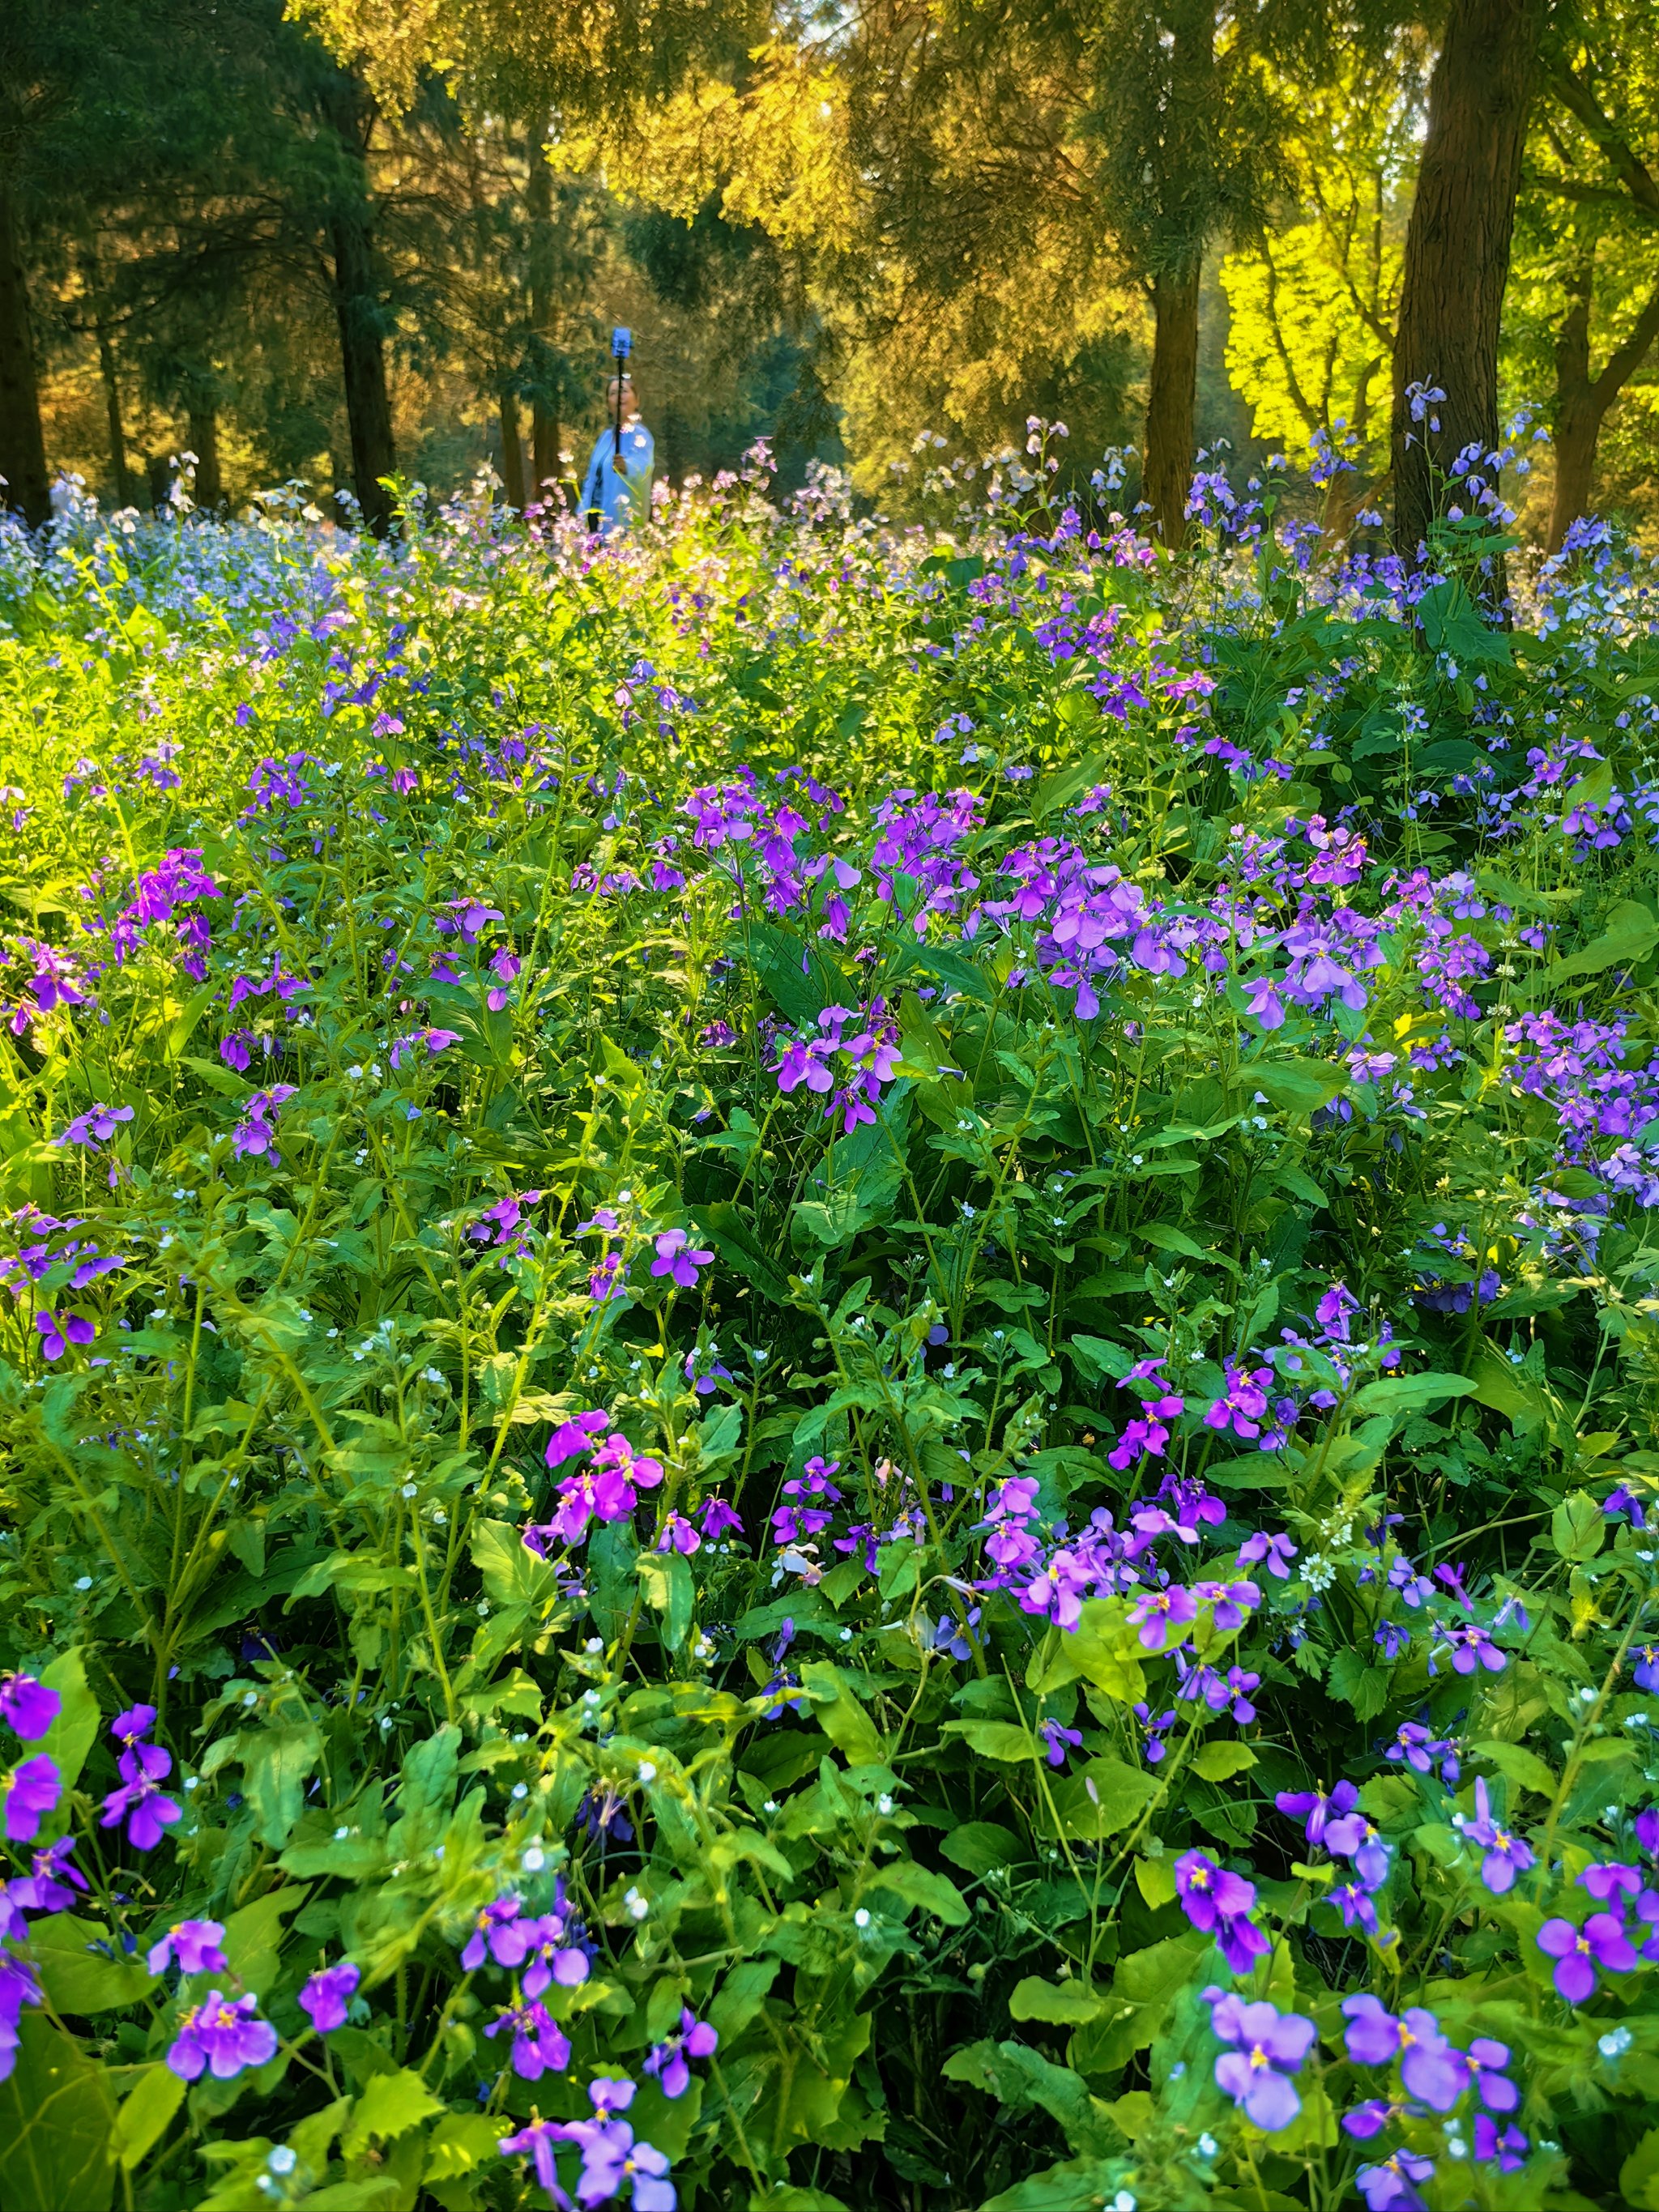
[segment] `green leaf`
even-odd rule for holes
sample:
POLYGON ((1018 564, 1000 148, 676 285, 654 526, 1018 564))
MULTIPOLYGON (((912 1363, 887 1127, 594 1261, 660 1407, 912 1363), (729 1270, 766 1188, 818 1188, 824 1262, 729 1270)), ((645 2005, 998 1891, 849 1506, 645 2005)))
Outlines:
POLYGON ((1071 2040, 1073 2063, 1084 2074, 1114 2073, 1154 2041, 1175 1999, 1191 1980, 1209 1945, 1209 1938, 1195 1930, 1165 1940, 1118 1961, 1104 2014, 1097 2021, 1085 2026, 1071 2040))
POLYGON ((1659 2212, 1659 2127, 1649 2129, 1622 2162, 1619 2182, 1620 2202, 1635 2212, 1659 2212))
POLYGON ((525 1546, 520 1529, 501 1522, 484 1521, 474 1529, 471 1554, 478 1570, 489 1602, 499 1608, 519 1604, 537 1608, 557 1595, 557 1576, 553 1567, 525 1546))
POLYGON ((1522 1745, 1486 1739, 1474 1745, 1473 1749, 1510 1780, 1553 1802, 1559 1787, 1557 1778, 1540 1757, 1522 1745))
POLYGON ((1242 1071, 1242 1080, 1263 1092, 1271 1102, 1289 1112, 1310 1115, 1328 1104, 1347 1086, 1347 1071, 1339 1064, 1328 1061, 1289 1058, 1282 1060, 1251 1061, 1242 1071))
POLYGON ((347 2158, 360 2155, 373 2136, 388 2140, 402 2135, 444 2108, 419 2075, 406 2068, 392 2073, 379 2075, 370 2080, 356 2101, 349 2124, 342 2137, 342 2148, 347 2158))
POLYGON ((44 1740, 30 1748, 51 1758, 58 1766, 65 1793, 76 1784, 99 1730, 100 1716, 97 1699, 88 1686, 80 1650, 73 1649, 55 1658, 41 1673, 40 1681, 57 1692, 61 1701, 59 1713, 44 1740))
POLYGON ((844 1753, 851 1766, 881 1764, 885 1750, 876 1729, 855 1696, 846 1674, 829 1661, 807 1662, 801 1668, 801 1684, 814 1700, 814 1715, 824 1734, 844 1753))
POLYGON ((969 1820, 943 1837, 939 1845, 941 1855, 967 1872, 977 1875, 1011 1867, 1027 1854, 1015 1832, 996 1823, 969 1820))
POLYGON ((1110 1757, 1090 1759, 1085 1766, 1055 1784, 1053 1795, 1065 1834, 1091 1841, 1117 1833, 1133 1823, 1158 1793, 1159 1785, 1155 1776, 1110 1757))
POLYGON ((678 1552, 640 1553, 635 1566, 649 1606, 662 1617, 664 1642, 670 1650, 678 1650, 684 1644, 690 1626, 696 1596, 689 1560, 678 1552))
POLYGON ((131 2173, 164 2134, 184 2100, 187 2085, 162 2062, 159 2060, 139 2069, 115 2117, 110 2147, 124 2168, 131 2173))
POLYGON ((1607 1522, 1598 1502, 1582 1489, 1560 1503, 1553 1510, 1551 1521, 1551 1543, 1559 1557, 1579 1564, 1594 1557, 1602 1547, 1607 1522))
POLYGON ((1366 1414, 1391 1414, 1415 1411, 1453 1397, 1474 1395, 1478 1386, 1471 1378, 1449 1373, 1433 1372, 1404 1376, 1389 1376, 1375 1381, 1361 1389, 1352 1402, 1357 1410, 1366 1414))
POLYGON ((308 1884, 290 1883, 274 1888, 227 1919, 222 1948, 233 1972, 257 1995, 263 1996, 276 1978, 283 1919, 302 1906, 310 1892, 308 1884))
POLYGON ((1025 1729, 1012 1723, 980 1720, 968 1720, 945 1723, 944 1733, 960 1735, 972 1750, 985 1757, 1005 1763, 1018 1763, 1031 1760, 1036 1754, 1032 1739, 1025 1729))
POLYGON ((1017 2021, 1072 2026, 1097 2018, 1103 2008, 1105 1996, 1085 1984, 1073 1982, 1053 1983, 1035 1976, 1027 1976, 1018 1983, 1008 2001, 1011 2017, 1017 2021))
POLYGON ((15 2063, 9 2079, 0 2084, 0 2170, 4 2176, 6 2201, 23 2212, 106 2212, 112 2197, 115 2167, 108 2149, 116 2110, 108 2077, 85 2057, 75 2040, 30 2008, 21 2014, 15 2063))
POLYGON ((1255 1766, 1257 1763, 1256 1754, 1249 1746, 1236 1741, 1219 1741, 1204 1744, 1195 1753, 1191 1762, 1193 1769, 1202 1779, 1220 1784, 1255 1766))
POLYGON ((60 2014, 84 2016, 125 2008, 139 2001, 155 1984, 142 1962, 89 1949, 88 1945, 109 1942, 109 1930, 102 1922, 58 1912, 34 1922, 30 1928, 30 1955, 38 1967, 47 1998, 60 2014))
POLYGON ((900 1898, 908 1907, 919 1907, 951 1927, 966 1925, 971 1916, 960 1891, 945 1875, 922 1868, 911 1860, 901 1859, 883 1864, 872 1878, 872 1892, 884 1892, 900 1898))
POLYGON ((254 1832, 258 1840, 279 1850, 286 1844, 305 1805, 305 1784, 321 1759, 321 1742, 316 1729, 308 1723, 264 1731, 240 1740, 246 1747, 242 1755, 245 1793, 254 1818, 254 1832))

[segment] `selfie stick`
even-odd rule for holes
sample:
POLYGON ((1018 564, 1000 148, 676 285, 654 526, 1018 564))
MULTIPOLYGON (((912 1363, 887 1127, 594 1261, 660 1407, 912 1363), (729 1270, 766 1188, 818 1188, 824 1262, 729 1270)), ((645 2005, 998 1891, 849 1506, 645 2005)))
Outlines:
POLYGON ((631 351, 631 331, 624 326, 615 326, 612 332, 612 350, 617 392, 614 453, 615 468, 619 475, 625 476, 627 472, 622 450, 622 408, 624 366, 631 351))

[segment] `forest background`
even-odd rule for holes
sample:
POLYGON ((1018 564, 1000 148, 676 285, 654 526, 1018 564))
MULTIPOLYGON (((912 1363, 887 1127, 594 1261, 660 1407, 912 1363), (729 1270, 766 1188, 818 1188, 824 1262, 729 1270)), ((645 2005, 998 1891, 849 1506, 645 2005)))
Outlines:
POLYGON ((1322 520, 1345 531, 1387 506, 1402 267, 1436 67, 1446 102, 1502 103, 1502 45, 1519 23, 1528 55, 1511 240, 1476 241, 1501 295, 1500 398, 1535 404, 1555 457, 1531 477, 1522 526, 1548 543, 1591 505, 1649 538, 1659 528, 1659 62, 1642 0, 1462 0, 1455 9, 1322 0, 901 0, 791 12, 759 0, 608 0, 579 8, 523 0, 10 0, 0 19, 0 465, 13 505, 39 520, 60 472, 117 507, 162 501, 191 453, 195 504, 215 509, 294 478, 386 522, 388 475, 451 490, 489 464, 515 505, 580 467, 599 422, 611 325, 636 331, 641 399, 668 478, 712 475, 766 436, 790 489, 814 457, 846 464, 864 497, 901 519, 949 501, 986 455, 1024 450, 1031 416, 1066 423, 1065 470, 1085 481, 1106 456, 1114 504, 1147 503, 1171 537, 1194 451, 1260 467, 1270 454, 1346 456, 1322 520))

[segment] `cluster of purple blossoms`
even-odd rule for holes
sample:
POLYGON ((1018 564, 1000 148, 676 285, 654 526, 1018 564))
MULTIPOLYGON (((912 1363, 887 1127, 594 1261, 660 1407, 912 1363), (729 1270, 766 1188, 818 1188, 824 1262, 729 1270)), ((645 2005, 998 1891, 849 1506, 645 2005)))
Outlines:
POLYGON ((243 1117, 233 1132, 233 1149, 237 1157, 268 1159, 274 1164, 279 1164, 281 1157, 277 1150, 275 1116, 285 1103, 296 1094, 295 1085, 278 1084, 265 1091, 256 1091, 245 1103, 243 1117))
POLYGON ((97 1335, 96 1326, 89 1317, 77 1313, 40 1308, 34 1312, 34 1327, 41 1340, 41 1357, 49 1364, 63 1358, 71 1346, 92 1345, 97 1335))
POLYGON ((1277 1809, 1285 1817, 1304 1820, 1305 1841, 1350 1863, 1350 1879, 1330 1888, 1326 1900, 1340 1912, 1346 1928, 1376 1938, 1380 1933, 1374 1899, 1388 1881, 1393 1850, 1358 1807, 1358 1790, 1346 1779, 1339 1781, 1328 1794, 1320 1791, 1279 1792, 1276 1798, 1277 1809))
POLYGON ((562 1478, 557 1487, 557 1506, 550 1522, 527 1524, 521 1534, 526 1547, 545 1559, 556 1545, 573 1546, 583 1540, 591 1521, 606 1524, 627 1518, 636 1509, 640 1491, 659 1487, 664 1476, 660 1462, 638 1452, 619 1431, 597 1442, 610 1417, 594 1409, 562 1422, 555 1431, 544 1452, 547 1466, 556 1469, 575 1457, 587 1457, 589 1465, 562 1478))
POLYGON ((321 1969, 309 1976, 299 1992, 298 2002, 311 2021, 315 2033, 327 2034, 345 2024, 350 2002, 361 1979, 359 1969, 348 1960, 331 1966, 321 1969))
POLYGON ((481 1211, 477 1218, 468 1224, 465 1233, 468 1241, 499 1249, 501 1265, 505 1266, 509 1259, 526 1253, 530 1248, 521 1231, 526 1212, 541 1202, 544 1194, 540 1189, 531 1189, 517 1194, 510 1194, 481 1211))
POLYGON ((1212 1935, 1231 1971, 1236 1975, 1249 1972, 1255 1960, 1266 1954, 1271 1948, 1268 1938, 1249 1917, 1256 1903, 1255 1885, 1233 1870, 1223 1869, 1206 1853, 1193 1848, 1178 1858, 1174 1869, 1177 1899, 1189 1922, 1203 1933, 1212 1935))
POLYGON ((1297 2014, 1282 2014, 1269 2002, 1248 2002, 1212 1984, 1200 1994, 1211 2008, 1211 2030, 1228 2048, 1214 2061, 1214 2082, 1254 2125, 1270 2134, 1287 2128, 1301 2111, 1301 2099, 1291 2077, 1297 2072, 1316 2039, 1314 2022, 1297 2014))
POLYGON ((1484 1886, 1492 1894, 1504 1894, 1512 1887, 1518 1875, 1528 1872, 1536 1862, 1529 1844, 1492 1818, 1487 1782, 1484 1778, 1477 1778, 1474 1786, 1475 1814, 1473 1818, 1455 1812, 1451 1824, 1460 1831, 1465 1841, 1480 1853, 1479 1871, 1484 1886))
POLYGON ((635 2212, 674 2212, 678 2196, 669 2179, 670 2160, 647 2142, 637 2139, 631 2125, 623 2117, 637 2092, 633 2081, 603 2077, 590 2082, 588 2094, 593 2111, 592 2118, 560 2123, 535 2117, 521 2130, 501 2139, 497 2148, 503 2156, 530 2156, 538 2180, 561 2212, 569 2212, 572 2200, 560 2185, 556 2155, 558 2148, 568 2144, 580 2150, 582 2166, 575 2184, 575 2203, 585 2209, 613 2202, 630 2185, 635 2212))
POLYGON ((430 1026, 421 1028, 396 1037, 392 1042, 388 1054, 389 1063, 393 1069, 400 1069, 406 1061, 412 1061, 418 1052, 423 1051, 428 1057, 434 1056, 460 1041, 460 1033, 448 1029, 430 1026))
POLYGON ((775 1068, 780 1091, 787 1094, 804 1085, 810 1092, 827 1096, 824 1117, 840 1114, 842 1134, 849 1133, 861 1123, 873 1123, 883 1086, 895 1079, 902 1057, 898 1029, 888 1014, 885 1000, 878 997, 863 1011, 836 1006, 827 1007, 817 1018, 817 1036, 785 1036, 777 1040, 780 1058, 775 1068))
POLYGON ((210 1920, 188 1919, 172 1924, 151 1946, 145 1959, 149 1972, 157 1976, 165 1972, 169 1964, 176 1964, 182 1977, 204 1972, 228 1973, 231 1970, 221 1948, 225 1931, 223 1924, 210 1920))
MULTIPOLYGON (((41 1820, 55 1811, 62 1794, 62 1778, 55 1760, 43 1753, 20 1761, 0 1778, 0 1802, 3 1802, 4 1832, 9 1841, 29 1842, 37 1835, 41 1820)), ((0 1678, 0 1717, 24 1742, 39 1741, 48 1734, 62 1707, 58 1694, 27 1673, 12 1673, 0 1678)), ((13 1883, 8 1894, 9 1913, 14 1915, 19 1903, 13 1883)))
POLYGON ((63 1007, 87 1004, 85 980, 70 959, 58 949, 35 939, 14 939, 11 959, 19 959, 31 973, 9 1006, 0 1001, 0 1016, 15 1035, 22 1036, 45 1014, 63 1007))
POLYGON ((258 2001, 252 1993, 231 1999, 212 1988, 202 2003, 189 2009, 179 2021, 178 2035, 167 2053, 167 2065, 179 2079, 192 2082, 208 2070, 217 2080, 231 2080, 248 2069, 264 2065, 276 2055, 279 2042, 276 2030, 258 2014, 258 2001))
POLYGON ((523 1969, 522 1987, 528 1998, 539 1998, 551 1984, 572 1989, 587 1979, 591 1970, 590 1952, 561 1879, 556 1881, 552 1902, 541 1914, 526 1913, 520 1897, 509 1893, 479 1908, 459 1959, 465 1972, 474 1972, 489 1962, 509 1970, 523 1969))
POLYGON ((104 1798, 100 1826, 108 1828, 125 1820, 127 1841, 135 1850, 149 1850, 160 1844, 165 1829, 182 1818, 180 1806, 161 1791, 161 1784, 172 1771, 173 1759, 168 1751, 148 1740, 157 1717, 155 1708, 141 1704, 121 1713, 111 1723, 109 1732, 119 1747, 118 1765, 123 1784, 104 1798))
MULTIPOLYGON (((1623 1974, 1635 1971, 1641 1963, 1659 1963, 1659 1890, 1650 1889, 1638 1868, 1616 1862, 1589 1865, 1577 1877, 1592 1904, 1601 1906, 1578 1923, 1562 1915, 1546 1919, 1536 1936, 1537 1948, 1556 1961, 1552 1978, 1557 1991, 1571 2005, 1585 2003, 1596 1990, 1598 1973, 1623 1974), (1628 1931, 1625 1917, 1627 1900, 1632 1902, 1638 1925, 1628 1931), (1632 1936, 1642 1943, 1639 1954, 1632 1936)), ((1650 1855, 1659 1844, 1659 1814, 1650 1811, 1637 1817, 1637 1839, 1650 1855)))
MULTIPOLYGON (((1442 2114, 1451 2112, 1472 2089, 1477 2103, 1474 2127, 1475 2160, 1513 2172, 1524 2162, 1528 2140, 1507 2120, 1518 2107, 1521 2094, 1508 2071, 1512 2058, 1509 2047, 1488 2037, 1476 2037, 1465 2051, 1450 2043, 1432 2011, 1416 2006, 1395 2016, 1372 1995, 1362 1994, 1342 2000, 1347 2057, 1362 2065, 1398 2065, 1404 2101, 1370 2098, 1343 2116, 1343 2130, 1354 2140, 1370 2141, 1398 2117, 1420 2118, 1425 2108, 1442 2114)), ((1372 2212, 1421 2212, 1416 2185, 1433 2176, 1433 2160, 1402 2147, 1387 2160, 1361 2167, 1355 2179, 1372 2212)))
POLYGON ((684 2094, 691 2081, 689 2061, 711 2057, 718 2047, 720 2037, 711 2023, 698 2020, 690 2008, 683 2007, 678 2027, 662 2041, 654 2045, 643 2063, 643 2071, 659 2080, 664 2096, 674 2100, 684 2094))
POLYGON ((52 1141, 58 1146, 84 1146, 93 1150, 112 1137, 119 1125, 132 1121, 135 1111, 131 1106, 113 1107, 96 1102, 84 1113, 72 1119, 52 1141))

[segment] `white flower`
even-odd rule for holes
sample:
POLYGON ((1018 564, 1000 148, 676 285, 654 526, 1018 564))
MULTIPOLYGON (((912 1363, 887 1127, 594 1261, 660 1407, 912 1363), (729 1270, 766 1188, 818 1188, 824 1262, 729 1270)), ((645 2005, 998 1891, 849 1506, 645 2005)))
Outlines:
POLYGON ((641 1763, 638 1771, 638 1780, 643 1785, 647 1785, 656 1778, 658 1770, 653 1763, 647 1760, 641 1763))
POLYGON ((648 1915, 650 1909, 649 1900, 635 1887, 631 1887, 625 1893, 623 1903, 629 1917, 636 1923, 642 1922, 648 1915))
POLYGON ((854 1915, 854 1925, 861 1929, 867 1929, 871 1922, 871 1915, 867 1909, 860 1907, 854 1915))
POLYGON ((523 1852, 520 1862, 522 1869, 529 1874, 540 1871, 545 1863, 545 1853, 539 1845, 532 1844, 523 1852))

